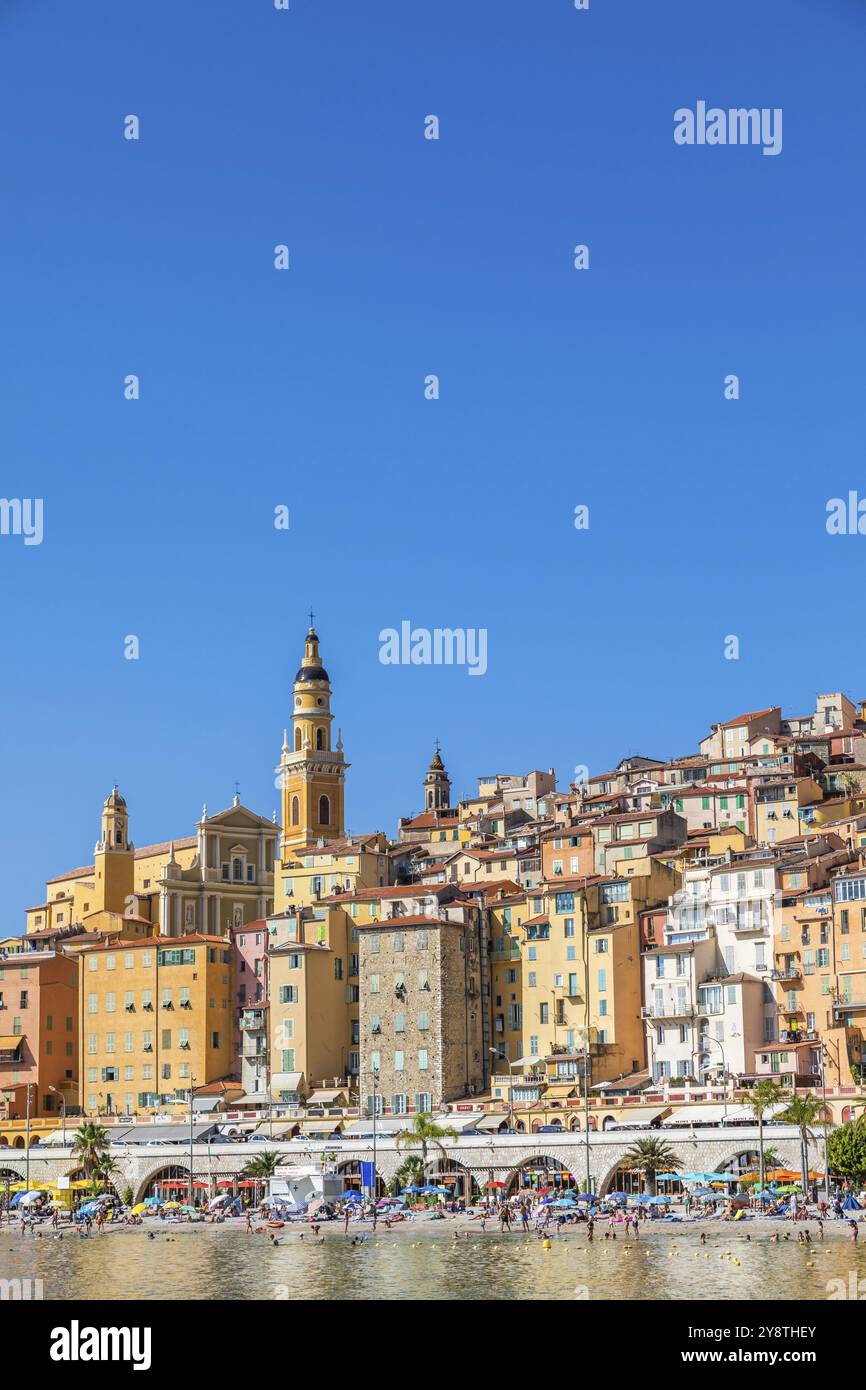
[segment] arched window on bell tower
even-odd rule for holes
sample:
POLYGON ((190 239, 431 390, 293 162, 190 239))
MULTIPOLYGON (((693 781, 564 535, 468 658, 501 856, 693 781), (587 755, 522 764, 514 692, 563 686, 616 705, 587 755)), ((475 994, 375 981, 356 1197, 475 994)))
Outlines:
POLYGON ((300 821, 300 805, 298 796, 293 796, 291 804, 291 825, 298 825, 300 821))
POLYGON ((325 732, 323 728, 317 726, 316 733, 316 751, 322 751, 325 749, 325 732))
POLYGON ((295 730, 294 746, 296 751, 300 751, 302 748, 302 732, 299 725, 295 730))
POLYGON ((319 799, 319 825, 326 826, 330 824, 330 801, 328 796, 322 795, 319 799))

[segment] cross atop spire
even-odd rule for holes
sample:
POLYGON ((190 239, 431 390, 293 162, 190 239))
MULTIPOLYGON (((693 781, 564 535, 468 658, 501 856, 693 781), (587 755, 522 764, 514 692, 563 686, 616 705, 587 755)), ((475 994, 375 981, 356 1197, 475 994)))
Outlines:
POLYGON ((310 629, 313 630, 314 628, 314 612, 312 606, 309 613, 310 623, 310 629))

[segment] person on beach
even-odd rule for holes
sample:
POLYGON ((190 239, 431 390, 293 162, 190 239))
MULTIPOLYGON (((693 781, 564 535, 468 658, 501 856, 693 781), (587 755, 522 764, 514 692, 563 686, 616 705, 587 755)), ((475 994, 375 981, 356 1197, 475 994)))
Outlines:
POLYGON ((852 1238, 852 1243, 857 1244, 858 1240, 858 1228, 857 1224, 854 1220, 850 1220, 848 1224, 852 1233, 851 1240, 852 1238))

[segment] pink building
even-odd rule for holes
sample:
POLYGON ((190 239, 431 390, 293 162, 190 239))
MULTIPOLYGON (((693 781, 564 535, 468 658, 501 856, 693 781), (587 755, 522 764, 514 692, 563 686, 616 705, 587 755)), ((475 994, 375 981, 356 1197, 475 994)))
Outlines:
POLYGON ((257 920, 234 928, 232 932, 234 969, 234 1034, 236 1071, 247 1095, 265 1092, 267 1085, 267 977, 266 944, 269 937, 265 920, 257 920))

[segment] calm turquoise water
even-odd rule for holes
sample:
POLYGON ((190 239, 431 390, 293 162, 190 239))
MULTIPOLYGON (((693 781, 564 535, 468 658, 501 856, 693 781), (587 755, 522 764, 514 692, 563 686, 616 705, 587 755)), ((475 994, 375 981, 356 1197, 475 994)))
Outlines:
POLYGON ((805 1251, 795 1243, 772 1245, 754 1234, 750 1245, 738 1237, 712 1239, 700 1250, 695 1231, 645 1235, 638 1242, 597 1240, 590 1248, 581 1235, 555 1239, 547 1252, 536 1238, 472 1232, 469 1239, 427 1231, 373 1239, 354 1248, 336 1231, 320 1246, 291 1232, 276 1249, 265 1238, 223 1228, 200 1227, 151 1239, 141 1232, 112 1233, 85 1241, 0 1234, 0 1276, 42 1278, 45 1299, 405 1299, 517 1300, 632 1299, 827 1299, 830 1278, 866 1277, 866 1247, 855 1249, 844 1239, 830 1239, 805 1251), (739 1268, 724 1256, 728 1253, 741 1262, 739 1268))

